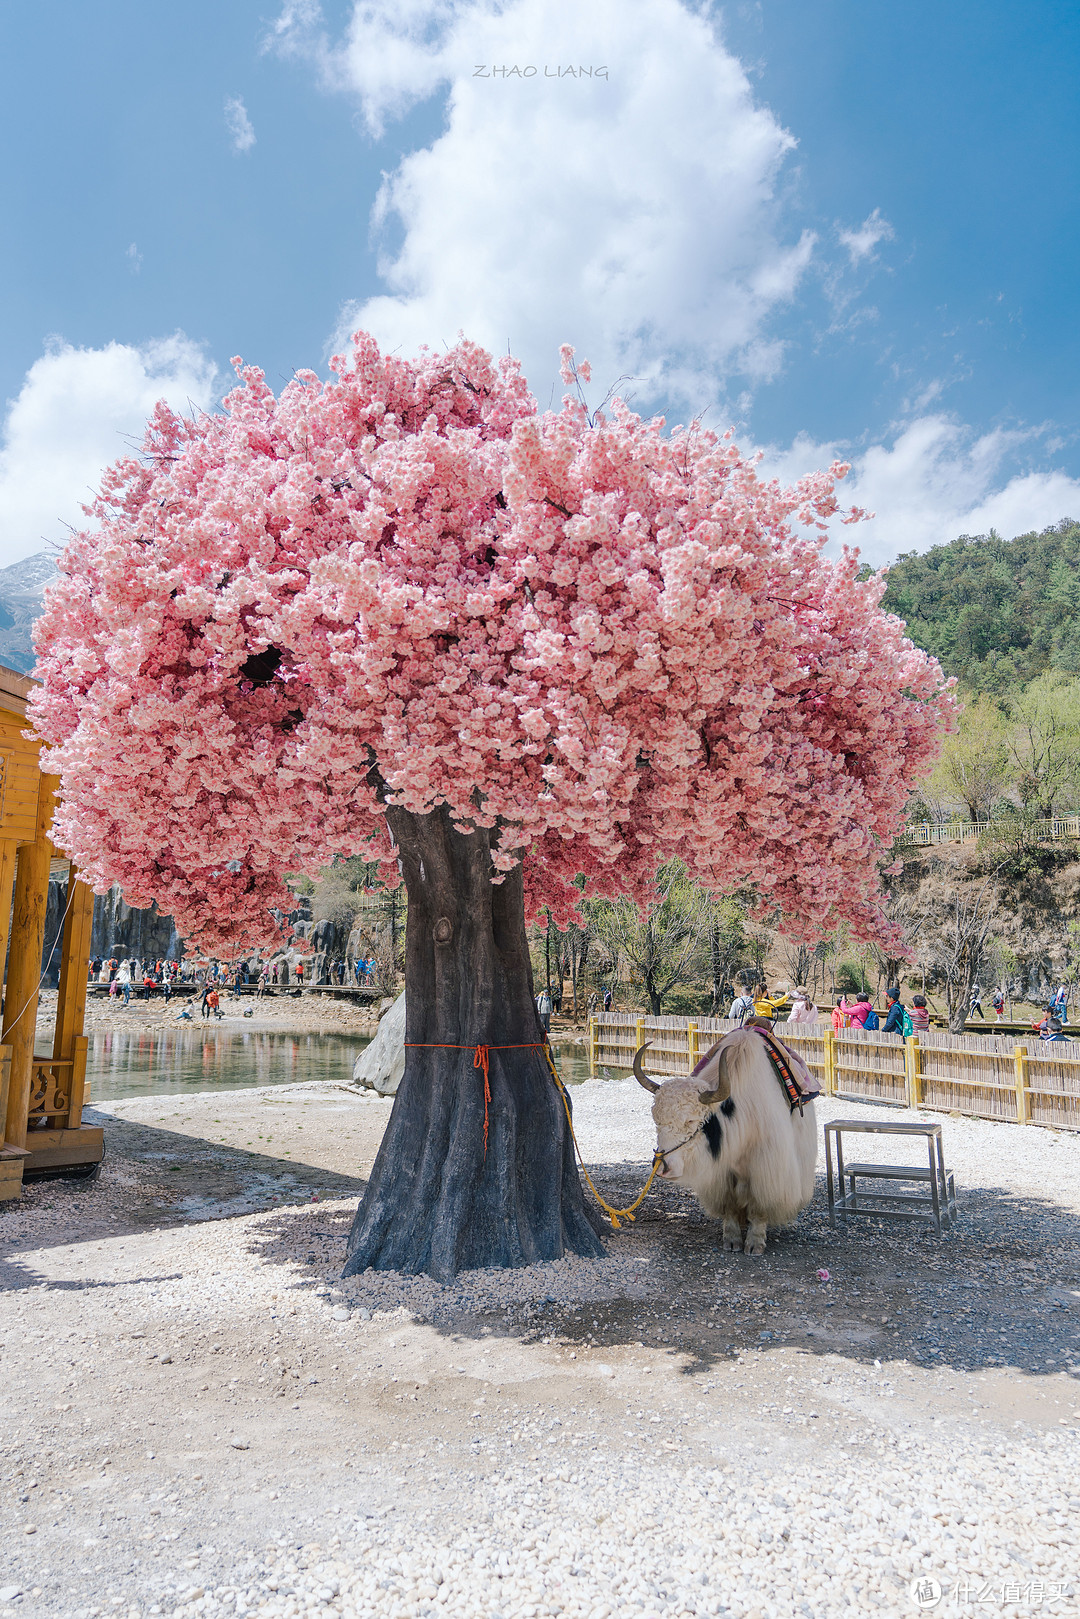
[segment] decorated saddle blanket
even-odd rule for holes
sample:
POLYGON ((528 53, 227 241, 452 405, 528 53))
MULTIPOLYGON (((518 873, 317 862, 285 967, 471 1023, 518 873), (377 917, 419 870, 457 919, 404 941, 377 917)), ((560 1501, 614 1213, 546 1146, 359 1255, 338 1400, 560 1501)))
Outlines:
POLYGON ((821 1086, 802 1059, 780 1042, 770 1028, 756 1022, 753 1026, 755 1032, 764 1040, 768 1057, 778 1080, 787 1098, 791 1114, 797 1107, 802 1115, 805 1103, 816 1099, 821 1094, 821 1086))

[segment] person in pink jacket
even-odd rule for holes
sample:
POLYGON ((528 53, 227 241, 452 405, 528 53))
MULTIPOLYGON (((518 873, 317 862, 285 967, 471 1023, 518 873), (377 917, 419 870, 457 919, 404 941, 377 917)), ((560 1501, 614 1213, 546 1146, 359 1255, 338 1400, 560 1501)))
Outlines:
POLYGON ((848 1006, 845 998, 840 1001, 841 1010, 850 1017, 850 1027, 863 1028, 872 1008, 869 994, 863 993, 858 996, 853 1006, 848 1006))
POLYGON ((820 1014, 809 993, 805 987, 799 986, 794 991, 792 1008, 786 1021, 790 1023, 815 1023, 819 1020, 820 1014))

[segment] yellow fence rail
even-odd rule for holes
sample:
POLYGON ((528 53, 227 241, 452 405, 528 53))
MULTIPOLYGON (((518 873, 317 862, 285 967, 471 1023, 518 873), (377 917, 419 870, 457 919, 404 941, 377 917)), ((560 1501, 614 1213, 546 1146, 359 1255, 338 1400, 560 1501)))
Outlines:
MULTIPOLYGON (((901 1035, 851 1029, 835 1033, 828 1025, 777 1025, 777 1031, 820 1080, 824 1094, 845 1099, 925 1108, 998 1121, 1080 1130, 1080 1041, 1054 1042, 989 1035, 955 1035, 934 1031, 904 1039, 901 1035)), ((710 1044, 738 1025, 730 1019, 655 1017, 603 1012, 589 1021, 590 1072, 595 1076, 603 1069, 629 1070, 637 1047, 649 1041, 646 1070, 658 1076, 688 1075, 710 1044)))

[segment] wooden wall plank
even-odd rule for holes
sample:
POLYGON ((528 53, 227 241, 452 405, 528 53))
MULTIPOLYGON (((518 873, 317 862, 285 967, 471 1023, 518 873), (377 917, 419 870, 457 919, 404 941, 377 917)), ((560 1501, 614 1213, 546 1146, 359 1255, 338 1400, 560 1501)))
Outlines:
POLYGON ((34 843, 21 846, 18 855, 10 953, 5 997, 2 1042, 12 1047, 12 1059, 6 1125, 6 1140, 18 1147, 26 1147, 27 1123, 50 865, 54 851, 49 838, 59 777, 41 776, 34 843))

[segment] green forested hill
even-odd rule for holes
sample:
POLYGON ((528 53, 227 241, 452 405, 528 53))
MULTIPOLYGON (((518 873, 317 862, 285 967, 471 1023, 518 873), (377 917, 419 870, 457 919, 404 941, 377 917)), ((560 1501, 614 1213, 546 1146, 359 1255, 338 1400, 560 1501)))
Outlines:
POLYGON ((1054 527, 1006 541, 994 534, 978 538, 963 537, 922 554, 903 554, 891 568, 883 606, 906 620, 912 640, 938 657, 946 671, 971 688, 1000 693, 1032 679, 1049 668, 1080 674, 1080 523, 1064 521, 1054 527))

